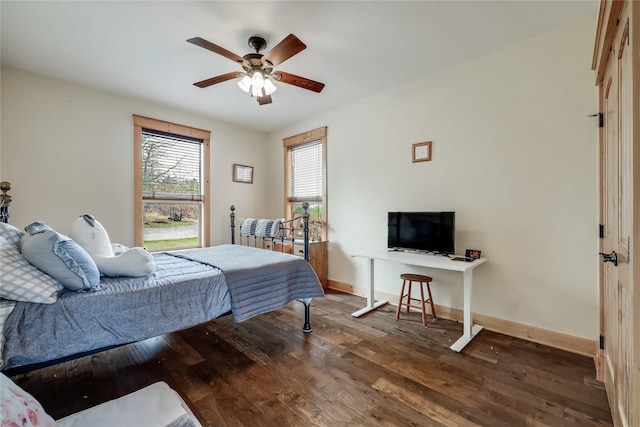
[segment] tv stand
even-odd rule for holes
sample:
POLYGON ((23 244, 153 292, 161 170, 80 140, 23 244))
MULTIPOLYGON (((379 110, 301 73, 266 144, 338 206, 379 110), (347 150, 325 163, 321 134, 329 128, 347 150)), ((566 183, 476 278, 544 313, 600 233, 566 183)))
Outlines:
POLYGON ((468 262, 458 262, 449 258, 421 253, 412 253, 393 251, 369 251, 349 254, 353 257, 361 257, 367 259, 367 273, 368 285, 367 306, 353 313, 352 316, 359 317, 387 303, 387 300, 374 302, 374 260, 386 261, 431 268, 463 272, 464 296, 463 325, 463 335, 449 348, 458 353, 484 328, 479 325, 473 325, 472 318, 472 274, 474 268, 486 262, 487 258, 481 258, 468 262))

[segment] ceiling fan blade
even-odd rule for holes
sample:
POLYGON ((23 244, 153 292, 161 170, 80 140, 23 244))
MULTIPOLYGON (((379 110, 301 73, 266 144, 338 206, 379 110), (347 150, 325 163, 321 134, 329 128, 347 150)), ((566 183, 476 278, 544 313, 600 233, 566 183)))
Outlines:
POLYGON ((263 95, 265 96, 261 96, 257 97, 257 101, 259 105, 263 105, 272 103, 272 97, 269 95, 263 95))
POLYGON ((189 42, 200 47, 207 49, 213 52, 223 56, 237 63, 243 63, 243 58, 217 45, 199 37, 195 37, 187 40, 189 42))
POLYGON ((305 49, 306 45, 293 34, 290 34, 282 40, 279 44, 274 47, 266 54, 262 58, 264 64, 265 60, 270 62, 274 66, 278 65, 305 49))
POLYGON ((214 77, 198 82, 194 83, 194 85, 203 88, 219 83, 239 77, 242 73, 235 72, 232 72, 214 77))
POLYGON ((281 71, 273 72, 274 77, 281 82, 289 84, 296 86, 319 93, 323 90, 325 84, 320 82, 315 81, 302 77, 281 71), (277 76, 280 76, 279 80, 277 76))

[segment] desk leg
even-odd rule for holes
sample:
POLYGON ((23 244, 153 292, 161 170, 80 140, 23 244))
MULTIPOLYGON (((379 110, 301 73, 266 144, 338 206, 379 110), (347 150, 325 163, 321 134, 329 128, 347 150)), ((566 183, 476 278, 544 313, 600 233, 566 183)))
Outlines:
POLYGON ((363 308, 352 313, 352 316, 359 317, 364 314, 376 309, 383 305, 387 304, 388 301, 384 300, 379 301, 375 303, 374 296, 374 258, 367 258, 367 275, 368 287, 367 302, 367 306, 363 308))
POLYGON ((472 316, 472 276, 473 270, 463 272, 464 280, 464 302, 463 325, 463 335, 450 347, 453 351, 460 352, 483 328, 481 325, 473 325, 472 316))

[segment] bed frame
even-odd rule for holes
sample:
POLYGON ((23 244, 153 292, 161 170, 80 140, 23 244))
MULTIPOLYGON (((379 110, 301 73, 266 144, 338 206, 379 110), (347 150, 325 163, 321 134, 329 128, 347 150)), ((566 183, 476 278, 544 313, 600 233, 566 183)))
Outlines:
MULTIPOLYGON (((303 212, 300 216, 279 223, 279 230, 278 237, 262 237, 254 234, 240 235, 239 240, 239 244, 244 244, 250 246, 252 242, 254 247, 258 247, 260 241, 262 249, 277 251, 278 247, 277 243, 280 243, 279 248, 281 252, 285 252, 286 242, 293 248, 296 241, 296 236, 302 233, 303 249, 303 257, 309 263, 309 215, 308 211, 309 205, 308 201, 302 204, 303 212), (301 222, 302 227, 295 227, 297 222, 301 222)), ((308 333, 312 331, 310 320, 310 309, 311 299, 298 300, 303 303, 305 308, 305 316, 303 328, 303 332, 308 333)), ((235 206, 231 204, 230 209, 231 244, 236 244, 236 237, 235 233, 236 223, 236 219, 235 206)), ((245 219, 237 218, 243 221, 245 219)))
MULTIPOLYGON (((253 246, 257 247, 258 241, 261 241, 263 249, 277 250, 276 242, 280 241, 280 250, 284 253, 285 245, 285 241, 290 243, 293 248, 297 235, 302 234, 304 249, 303 255, 305 260, 309 262, 309 220, 310 214, 308 213, 309 203, 305 201, 302 205, 303 213, 299 216, 279 223, 280 230, 279 237, 262 237, 253 235, 240 235, 240 244, 243 244, 242 239, 244 236, 246 241, 245 244, 250 245, 250 239, 253 238, 253 246), (296 222, 301 222, 303 226, 299 227, 295 226, 296 222)), ((235 228, 235 223, 236 217, 235 210, 235 206, 231 205, 230 209, 231 243, 236 245, 235 228)))
MULTIPOLYGON (((303 204, 304 213, 300 216, 287 221, 282 221, 281 228, 283 231, 278 238, 264 238, 253 236, 253 246, 257 247, 258 240, 262 240, 262 244, 264 249, 276 250, 276 242, 280 240, 280 247, 284 253, 285 242, 291 242, 292 246, 295 241, 295 236, 301 232, 303 237, 304 247, 304 258, 308 263, 309 259, 309 222, 308 203, 303 204), (301 221, 302 227, 295 227, 295 223, 301 221)), ((119 347, 127 344, 121 344, 79 353, 54 360, 27 365, 19 366, 4 370, 5 375, 11 376, 24 373, 31 371, 107 350, 119 347)), ((10 182, 1 182, 0 185, 0 222, 8 223, 9 215, 9 207, 13 197, 6 193, 12 188, 10 182)), ((310 320, 310 306, 312 298, 305 298, 297 301, 303 302, 305 309, 305 316, 303 328, 303 332, 307 333, 312 331, 310 320)), ((231 243, 236 245, 235 232, 235 206, 231 206, 231 243)), ((247 245, 250 245, 250 236, 244 236, 247 245)), ((240 244, 242 244, 242 234, 240 237, 240 244)))

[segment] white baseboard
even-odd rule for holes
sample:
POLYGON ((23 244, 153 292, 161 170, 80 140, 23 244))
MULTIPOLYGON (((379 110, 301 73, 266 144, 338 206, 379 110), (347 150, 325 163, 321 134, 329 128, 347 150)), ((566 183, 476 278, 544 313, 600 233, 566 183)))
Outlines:
MULTIPOLYGON (((474 324, 478 324, 491 331, 545 345, 574 353, 591 357, 595 360, 598 348, 597 341, 569 335, 511 321, 477 313, 473 313, 474 324)), ((328 289, 365 297, 366 289, 360 289, 349 284, 328 279, 328 289)), ((463 310, 444 306, 436 305, 436 310, 439 318, 463 322, 463 310)), ((398 295, 394 295, 383 292, 376 291, 376 299, 387 299, 392 305, 397 305, 398 295)))

